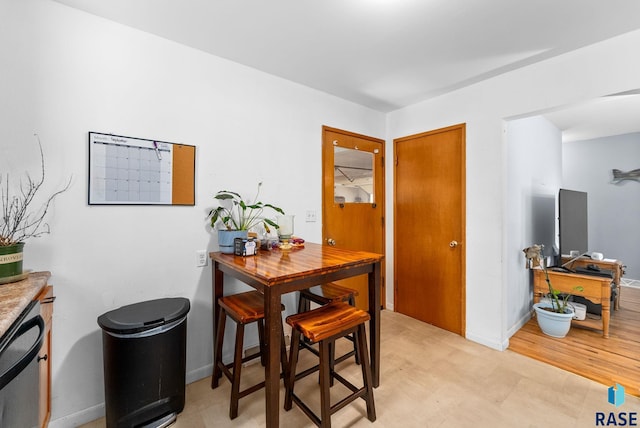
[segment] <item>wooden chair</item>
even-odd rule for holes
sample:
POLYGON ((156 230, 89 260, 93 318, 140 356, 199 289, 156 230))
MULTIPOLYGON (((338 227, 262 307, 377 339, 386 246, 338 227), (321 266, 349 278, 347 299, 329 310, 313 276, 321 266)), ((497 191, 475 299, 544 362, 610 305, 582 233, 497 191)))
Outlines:
MULTIPOLYGON (((311 307, 311 302, 321 305, 325 305, 334 302, 345 302, 355 307, 355 298, 358 294, 357 290, 349 288, 333 283, 326 283, 311 287, 300 292, 298 307, 298 313, 309 311, 311 307)), ((356 363, 360 364, 360 358, 358 353, 354 335, 344 337, 353 343, 353 350, 348 352, 336 359, 333 350, 331 351, 332 366, 355 355, 356 363)), ((310 345, 309 340, 305 338, 300 342, 300 346, 318 355, 318 351, 310 345)))
POLYGON ((286 321, 292 328, 292 339, 288 372, 285 384, 285 410, 290 410, 294 402, 318 427, 331 427, 331 414, 341 409, 358 398, 363 398, 366 403, 368 419, 373 422, 376 418, 372 382, 372 378, 367 349, 365 324, 370 318, 368 313, 343 302, 334 302, 315 309, 289 316, 286 321), (335 340, 354 333, 361 360, 363 387, 358 388, 336 372, 330 363, 330 346, 335 340), (320 397, 321 407, 320 416, 316 415, 294 392, 295 381, 319 369, 320 373, 320 397), (296 376, 296 366, 300 349, 299 344, 301 334, 313 343, 319 343, 319 365, 296 376), (336 379, 353 392, 335 404, 331 406, 330 393, 330 379, 336 379))
MULTIPOLYGON (((229 416, 232 420, 238 416, 238 404, 240 399, 264 387, 264 381, 240 391, 240 379, 242 364, 259 357, 264 367, 265 344, 264 333, 264 303, 262 294, 257 291, 251 291, 223 297, 218 300, 220 307, 220 313, 217 327, 216 340, 216 347, 214 359, 214 368, 212 378, 212 388, 216 388, 219 384, 219 379, 223 373, 232 383, 229 416), (227 315, 237 324, 236 332, 234 358, 232 363, 225 365, 222 360, 222 355, 225 324, 227 315), (244 326, 257 321, 259 338, 260 353, 243 357, 244 326)), ((283 331, 281 327, 281 358, 283 374, 288 370, 287 357, 283 331)), ((280 310, 285 310, 283 305, 280 310)))

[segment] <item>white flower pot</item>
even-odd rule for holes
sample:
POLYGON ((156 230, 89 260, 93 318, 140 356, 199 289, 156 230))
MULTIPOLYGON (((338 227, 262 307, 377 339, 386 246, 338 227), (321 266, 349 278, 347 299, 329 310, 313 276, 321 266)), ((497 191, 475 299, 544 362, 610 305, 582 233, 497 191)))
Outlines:
POLYGON ((543 333, 552 337, 561 338, 565 337, 569 331, 571 326, 571 321, 574 316, 573 308, 567 307, 567 313, 561 313, 551 312, 542 308, 550 308, 551 304, 547 302, 541 302, 534 304, 534 309, 536 313, 537 322, 543 333))

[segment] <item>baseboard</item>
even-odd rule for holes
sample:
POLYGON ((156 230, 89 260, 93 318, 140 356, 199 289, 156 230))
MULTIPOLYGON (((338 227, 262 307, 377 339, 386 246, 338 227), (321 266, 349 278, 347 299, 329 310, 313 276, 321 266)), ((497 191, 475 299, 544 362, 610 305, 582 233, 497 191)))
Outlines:
POLYGON ((475 335, 472 333, 467 332, 465 336, 466 339, 488 347, 499 351, 503 351, 507 349, 509 344, 508 338, 501 342, 492 340, 488 340, 487 338, 483 336, 475 335))
POLYGON ((622 278, 621 281, 621 287, 640 288, 640 280, 622 278))
MULTIPOLYGON (((49 428, 70 428, 79 426, 101 418, 105 416, 105 406, 103 402, 99 404, 75 413, 56 419, 52 419, 49 424, 49 428)), ((209 364, 185 374, 186 384, 189 384, 212 375, 213 364, 209 364)))
POLYGON ((529 311, 518 320, 507 332, 508 337, 512 336, 526 324, 532 318, 533 310, 529 311))
POLYGON ((70 428, 79 426, 101 418, 105 416, 105 410, 104 403, 100 403, 100 404, 66 416, 56 419, 52 419, 49 424, 49 428, 70 428))
POLYGON ((213 371, 213 363, 204 366, 200 368, 187 372, 185 377, 186 385, 197 381, 212 375, 213 371))

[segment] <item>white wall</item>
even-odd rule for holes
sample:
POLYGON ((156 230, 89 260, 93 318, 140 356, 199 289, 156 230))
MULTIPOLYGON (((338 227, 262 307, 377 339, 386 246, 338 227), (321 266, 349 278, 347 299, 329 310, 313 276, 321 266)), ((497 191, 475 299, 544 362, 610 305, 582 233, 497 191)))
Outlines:
POLYGON ((53 325, 53 426, 74 426, 103 415, 102 344, 96 318, 106 311, 138 301, 171 296, 189 297, 192 307, 188 319, 187 381, 192 381, 210 374, 212 357, 211 322, 211 268, 196 268, 195 250, 217 250, 217 244, 206 228, 204 219, 216 190, 231 189, 252 196, 259 180, 264 182, 260 199, 281 206, 288 213, 296 215, 295 233, 317 243, 321 238, 321 223, 304 223, 305 210, 321 211, 321 128, 326 125, 376 137, 384 138, 385 115, 328 95, 96 17, 47 0, 0 0, 0 121, 0 166, 3 172, 12 164, 14 173, 38 171, 37 147, 33 135, 36 131, 43 141, 47 165, 47 190, 54 190, 72 174, 73 186, 57 200, 49 218, 52 234, 26 243, 25 268, 51 271, 56 297, 53 325), (103 132, 196 145, 196 205, 184 207, 144 206, 87 206, 87 132, 103 132))
POLYGON ((627 180, 613 184, 612 168, 626 172, 640 168, 640 133, 635 133, 581 141, 563 143, 563 188, 584 191, 588 194, 588 227, 589 250, 603 253, 606 257, 620 260, 627 266, 625 277, 629 279, 640 279, 640 250, 637 245, 640 240, 640 230, 638 226, 638 214, 640 210, 640 182, 627 180))
POLYGON ((545 244, 544 255, 553 255, 553 246, 557 245, 556 238, 556 200, 562 177, 562 134, 552 123, 540 116, 509 121, 506 124, 506 207, 504 220, 506 229, 505 244, 506 252, 514 257, 506 257, 504 261, 506 268, 506 323, 509 337, 517 331, 529 318, 532 304, 531 271, 525 269, 525 258, 521 250, 534 244, 545 244))
MULTIPOLYGON (((507 317, 507 308, 519 302, 509 302, 507 260, 521 257, 520 242, 508 242, 508 228, 505 216, 507 183, 506 146, 503 119, 530 116, 551 109, 582 102, 602 95, 640 88, 640 56, 629 55, 640 43, 640 32, 636 31, 536 64, 491 79, 391 113, 387 115, 387 158, 392 159, 393 139, 459 123, 466 123, 467 188, 466 287, 466 336, 470 339, 498 349, 507 348, 509 334, 513 327, 507 317)), ((388 228, 387 266, 393 266, 393 230, 388 228)), ((388 207, 393 207, 393 186, 387 186, 388 207)), ((392 269, 387 270, 387 282, 392 285, 394 279, 392 269)), ((387 172, 387 182, 392 183, 393 171, 390 167, 387 172)), ((387 303, 392 301, 393 287, 388 287, 387 303)), ((393 224, 393 211, 387 213, 388 224, 393 224)))

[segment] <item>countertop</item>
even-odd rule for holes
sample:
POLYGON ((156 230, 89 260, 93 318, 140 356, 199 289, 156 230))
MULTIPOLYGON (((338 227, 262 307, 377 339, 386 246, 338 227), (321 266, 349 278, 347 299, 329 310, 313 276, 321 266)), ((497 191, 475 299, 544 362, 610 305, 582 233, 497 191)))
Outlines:
POLYGON ((19 281, 0 285, 0 337, 2 337, 29 304, 40 292, 47 283, 51 275, 49 271, 31 273, 26 279, 19 281))

